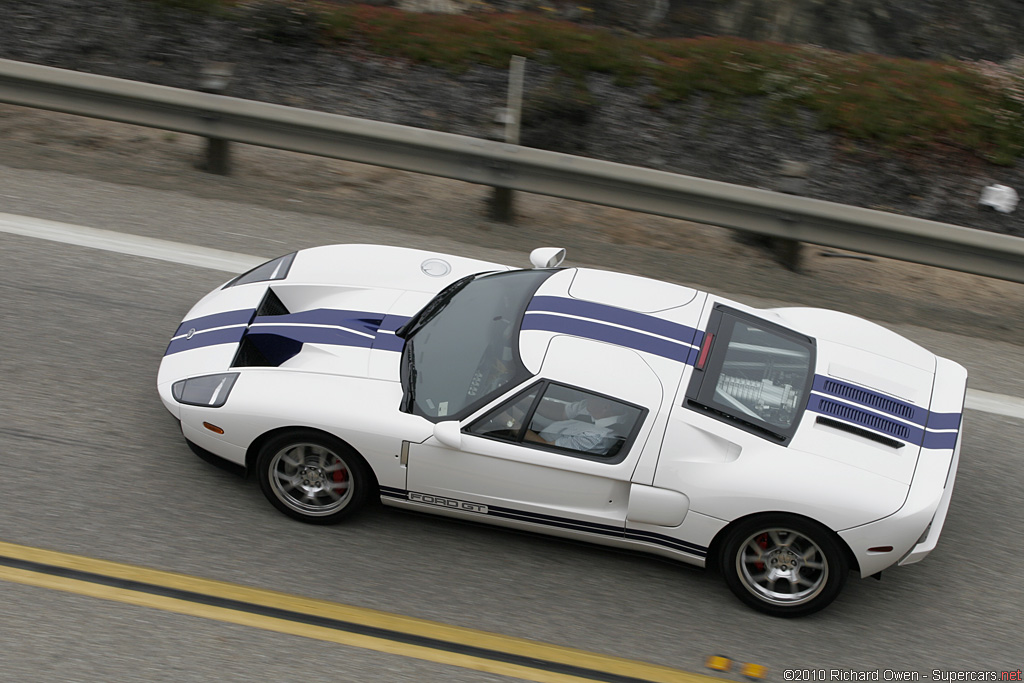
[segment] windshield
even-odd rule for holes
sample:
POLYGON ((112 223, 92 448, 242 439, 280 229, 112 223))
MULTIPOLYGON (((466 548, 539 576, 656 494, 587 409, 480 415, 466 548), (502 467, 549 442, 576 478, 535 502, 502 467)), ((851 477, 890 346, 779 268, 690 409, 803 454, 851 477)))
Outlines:
POLYGON ((405 332, 407 339, 403 360, 402 378, 405 391, 405 409, 428 418, 455 419, 514 383, 523 380, 529 374, 518 356, 518 334, 522 317, 533 293, 554 270, 523 270, 480 275, 464 283, 455 291, 446 290, 425 307, 431 313, 420 317, 420 321, 405 332), (441 296, 445 299, 439 306, 436 302, 441 296))

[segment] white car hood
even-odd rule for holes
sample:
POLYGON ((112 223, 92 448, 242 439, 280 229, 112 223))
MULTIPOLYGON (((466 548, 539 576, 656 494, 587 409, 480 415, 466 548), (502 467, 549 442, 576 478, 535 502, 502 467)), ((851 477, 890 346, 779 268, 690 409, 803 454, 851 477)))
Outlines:
POLYGON ((510 269, 505 265, 412 249, 366 245, 334 245, 298 251, 284 279, 217 288, 202 299, 189 311, 171 339, 159 370, 158 385, 187 377, 221 372, 244 363, 301 371, 398 380, 398 355, 403 342, 393 333, 440 290, 464 276, 480 272, 510 269), (247 361, 242 354, 252 354, 247 361))
POLYGON ((498 270, 510 270, 507 265, 415 249, 374 245, 344 244, 315 247, 297 252, 286 280, 289 284, 302 284, 394 289, 424 292, 434 294, 452 282, 470 274, 498 270))

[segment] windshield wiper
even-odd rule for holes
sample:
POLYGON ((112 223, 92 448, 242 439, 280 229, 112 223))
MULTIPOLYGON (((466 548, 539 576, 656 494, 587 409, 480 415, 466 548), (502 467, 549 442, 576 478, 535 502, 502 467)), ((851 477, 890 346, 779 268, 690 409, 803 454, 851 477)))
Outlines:
POLYGON ((452 299, 458 293, 478 275, 472 274, 454 282, 444 289, 430 301, 415 315, 395 332, 396 336, 406 339, 424 326, 439 313, 452 299))
POLYGON ((403 373, 404 387, 405 390, 400 408, 401 412, 412 412, 412 408, 414 400, 417 373, 415 364, 412 341, 406 341, 404 352, 406 363, 405 368, 406 372, 403 373))

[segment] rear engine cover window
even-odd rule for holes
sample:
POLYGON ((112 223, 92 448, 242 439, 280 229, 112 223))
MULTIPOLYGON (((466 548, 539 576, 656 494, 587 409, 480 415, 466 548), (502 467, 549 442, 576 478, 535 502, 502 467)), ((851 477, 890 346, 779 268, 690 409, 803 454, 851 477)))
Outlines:
POLYGON ((704 343, 711 345, 704 368, 697 368, 687 394, 691 406, 702 408, 783 442, 791 437, 805 407, 813 374, 814 344, 812 339, 773 324, 724 307, 718 307, 712 317, 704 343))

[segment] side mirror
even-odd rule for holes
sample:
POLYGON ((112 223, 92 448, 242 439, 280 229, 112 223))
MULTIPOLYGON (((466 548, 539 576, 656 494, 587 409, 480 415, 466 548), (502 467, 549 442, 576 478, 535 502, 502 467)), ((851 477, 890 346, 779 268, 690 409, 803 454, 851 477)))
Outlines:
POLYGON ((547 247, 534 249, 530 254, 530 261, 534 268, 553 268, 559 266, 565 258, 566 252, 564 248, 547 247))
POLYGON ((462 436, 460 423, 456 421, 444 421, 435 424, 433 431, 434 437, 443 445, 456 450, 461 450, 462 446, 462 436))

